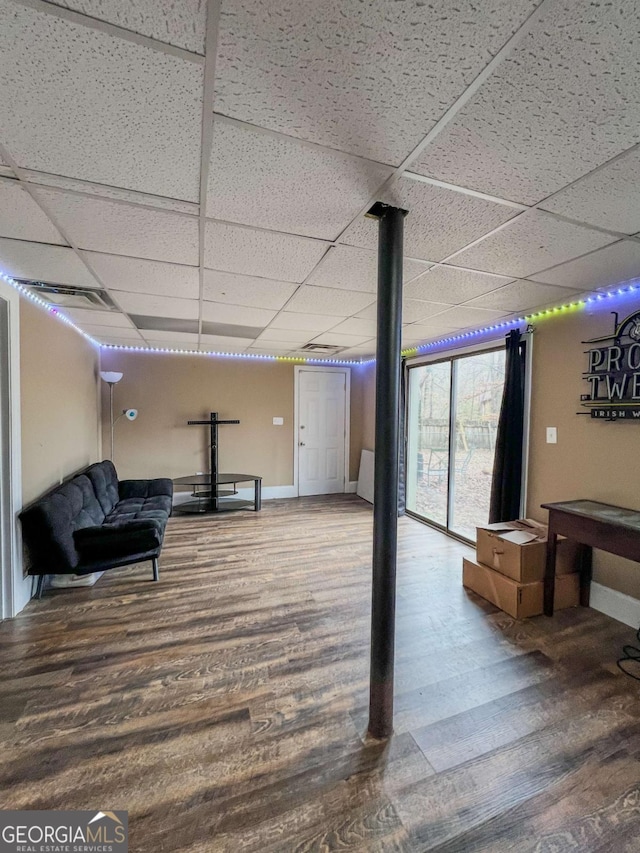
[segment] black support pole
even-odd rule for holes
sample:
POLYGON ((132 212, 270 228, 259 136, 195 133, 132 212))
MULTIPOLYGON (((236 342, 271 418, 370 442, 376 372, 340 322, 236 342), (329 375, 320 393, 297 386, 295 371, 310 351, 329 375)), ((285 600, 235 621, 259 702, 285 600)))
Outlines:
POLYGON ((369 734, 378 740, 392 735, 393 725, 397 528, 398 504, 399 429, 403 250, 403 221, 406 211, 379 203, 370 210, 370 215, 379 218, 376 381, 375 457, 372 612, 370 677, 369 734))

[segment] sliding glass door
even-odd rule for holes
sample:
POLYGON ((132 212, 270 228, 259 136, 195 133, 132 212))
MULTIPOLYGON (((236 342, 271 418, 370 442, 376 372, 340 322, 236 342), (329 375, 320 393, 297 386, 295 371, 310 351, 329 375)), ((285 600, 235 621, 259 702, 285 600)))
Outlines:
POLYGON ((410 367, 408 371, 407 466, 407 509, 415 515, 467 539, 475 542, 476 526, 488 522, 490 492, 494 458, 495 439, 504 381, 505 354, 502 348, 475 354, 459 356, 410 367))

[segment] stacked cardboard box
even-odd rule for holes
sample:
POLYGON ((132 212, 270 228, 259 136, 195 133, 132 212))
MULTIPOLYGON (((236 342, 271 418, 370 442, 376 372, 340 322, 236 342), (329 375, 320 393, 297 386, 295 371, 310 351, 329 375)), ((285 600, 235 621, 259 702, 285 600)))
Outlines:
MULTIPOLYGON (((541 614, 543 610, 544 576, 545 571, 547 527, 529 519, 522 519, 514 522, 487 525, 477 528, 476 562, 465 559, 463 563, 463 585, 516 618, 523 618, 541 614)), ((579 601, 578 551, 576 543, 566 539, 559 539, 556 563, 556 574, 554 606, 556 610, 577 605, 579 601)))

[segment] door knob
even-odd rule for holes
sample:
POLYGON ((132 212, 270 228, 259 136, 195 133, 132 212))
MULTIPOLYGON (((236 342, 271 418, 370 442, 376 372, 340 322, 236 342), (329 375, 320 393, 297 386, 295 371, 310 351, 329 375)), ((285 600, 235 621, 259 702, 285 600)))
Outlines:
POLYGON ((301 441, 300 443, 299 441, 299 446, 305 446, 305 443, 301 441))

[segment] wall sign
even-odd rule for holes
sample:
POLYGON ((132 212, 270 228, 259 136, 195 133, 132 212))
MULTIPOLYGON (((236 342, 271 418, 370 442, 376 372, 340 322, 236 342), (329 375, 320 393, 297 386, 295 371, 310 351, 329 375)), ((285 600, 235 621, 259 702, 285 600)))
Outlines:
POLYGON ((588 386, 588 392, 581 394, 581 406, 587 410, 579 414, 590 414, 591 418, 613 421, 626 420, 637 420, 640 424, 640 311, 635 311, 620 322, 617 312, 613 312, 614 322, 614 334, 582 342, 591 346, 585 353, 588 360, 588 368, 582 375, 588 386))

